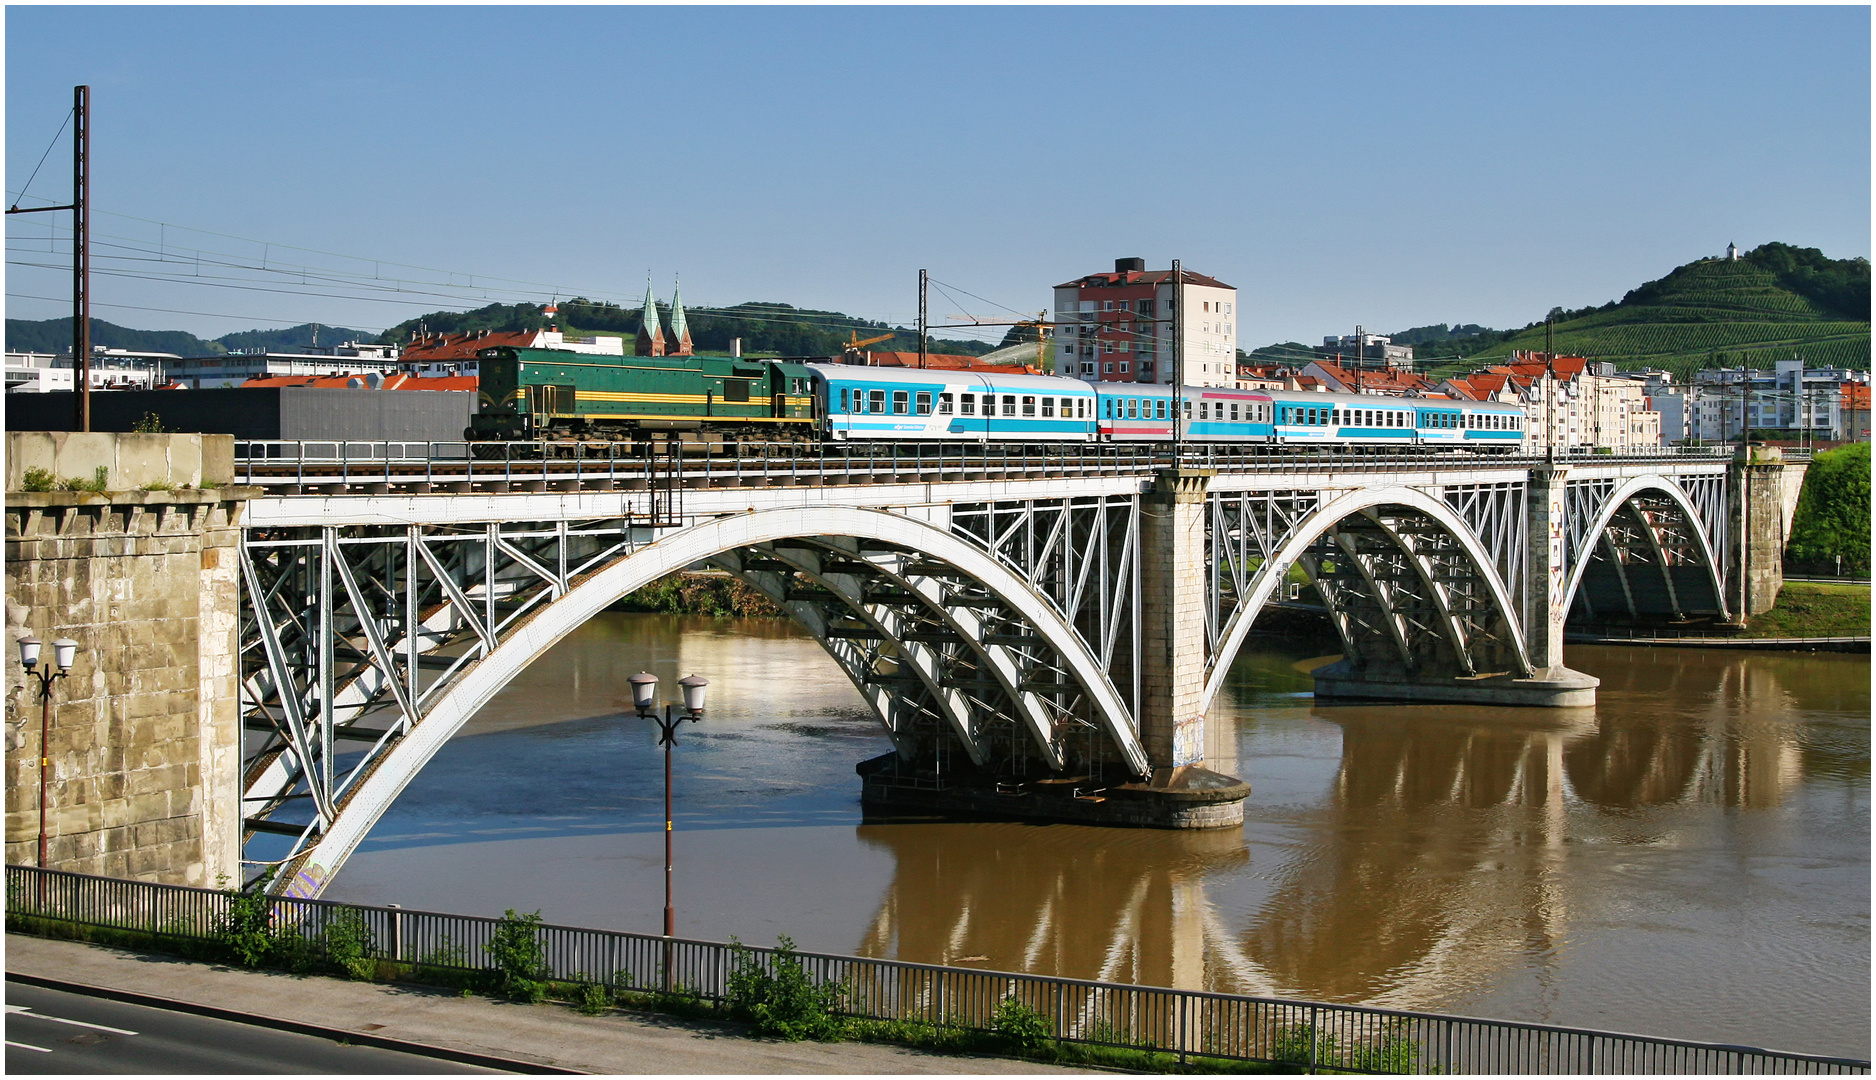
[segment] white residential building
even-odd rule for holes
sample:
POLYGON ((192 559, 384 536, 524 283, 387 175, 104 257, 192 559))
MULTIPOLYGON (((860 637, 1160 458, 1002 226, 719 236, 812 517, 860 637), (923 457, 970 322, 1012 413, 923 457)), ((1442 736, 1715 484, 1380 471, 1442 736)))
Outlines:
POLYGON ((1184 383, 1195 386, 1234 386, 1236 381, 1237 289, 1210 277, 1182 269, 1182 283, 1176 287, 1170 270, 1147 271, 1143 259, 1117 259, 1114 272, 1090 275, 1055 286, 1056 373, 1094 382, 1138 382, 1171 384, 1174 377, 1174 344, 1177 331, 1184 383), (1183 294, 1184 312, 1175 309, 1175 294, 1183 294))

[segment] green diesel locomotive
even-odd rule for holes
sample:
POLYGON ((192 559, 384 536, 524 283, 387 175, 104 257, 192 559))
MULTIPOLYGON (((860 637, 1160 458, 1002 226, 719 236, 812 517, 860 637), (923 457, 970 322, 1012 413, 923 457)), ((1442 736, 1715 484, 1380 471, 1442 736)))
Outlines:
POLYGON ((525 440, 566 438, 649 439, 687 432, 706 432, 730 437, 775 440, 815 438, 817 419, 811 372, 804 362, 697 356, 609 356, 540 349, 495 347, 479 351, 479 403, 466 435, 470 440, 525 440))

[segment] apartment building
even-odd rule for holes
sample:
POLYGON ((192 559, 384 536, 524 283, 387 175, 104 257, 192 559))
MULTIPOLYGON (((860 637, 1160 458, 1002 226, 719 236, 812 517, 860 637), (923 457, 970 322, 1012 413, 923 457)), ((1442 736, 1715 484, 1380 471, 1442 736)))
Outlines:
POLYGON ((1867 419, 1854 416, 1859 398, 1866 403, 1870 373, 1832 367, 1806 368, 1801 359, 1777 360, 1771 370, 1738 368, 1699 370, 1686 392, 1686 438, 1710 442, 1724 442, 1738 439, 1742 429, 1805 433, 1819 439, 1853 439, 1858 428, 1867 428, 1867 419))
POLYGON ((1088 381, 1173 383, 1176 342, 1186 385, 1234 387, 1236 380, 1236 349, 1237 289, 1211 277, 1182 269, 1181 281, 1175 283, 1171 270, 1146 270, 1143 258, 1116 259, 1114 272, 1089 275, 1055 286, 1056 372, 1088 381), (1176 306, 1182 294, 1184 311, 1176 306))
POLYGON ((1522 403, 1528 415, 1526 449, 1537 450, 1598 446, 1620 448, 1662 445, 1661 415, 1649 407, 1650 388, 1646 380, 1616 373, 1612 364, 1595 363, 1581 357, 1549 356, 1539 353, 1513 353, 1511 364, 1495 365, 1462 378, 1448 378, 1438 389, 1453 398, 1522 403))

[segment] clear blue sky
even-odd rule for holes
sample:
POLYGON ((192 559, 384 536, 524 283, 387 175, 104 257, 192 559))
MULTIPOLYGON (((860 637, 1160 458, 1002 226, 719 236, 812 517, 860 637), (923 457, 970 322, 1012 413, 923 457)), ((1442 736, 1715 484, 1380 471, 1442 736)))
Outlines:
MULTIPOLYGON (((1046 307, 1052 285, 1134 255, 1159 268, 1174 259, 1240 288, 1242 346, 1444 321, 1522 326, 1550 308, 1600 303, 1699 256, 1778 239, 1840 257, 1870 255, 1870 13, 1868 7, 1313 8, 12 7, 6 9, 6 184, 12 201, 50 143, 80 82, 92 86, 96 231, 95 316, 125 325, 206 335, 308 320, 375 330, 430 309, 578 294, 636 305, 649 271, 662 298, 681 274, 688 305, 773 300, 907 323, 916 316, 916 271, 1016 310, 1046 307), (266 265, 266 271, 217 271, 216 261, 266 265), (389 278, 436 284, 385 292, 389 278)), ((69 274, 21 264, 65 261, 57 245, 66 214, 9 217, 8 316, 39 319, 68 313, 69 274)), ((69 131, 33 182, 26 204, 68 198, 69 131)), ((933 296, 934 320, 993 305, 933 296)))

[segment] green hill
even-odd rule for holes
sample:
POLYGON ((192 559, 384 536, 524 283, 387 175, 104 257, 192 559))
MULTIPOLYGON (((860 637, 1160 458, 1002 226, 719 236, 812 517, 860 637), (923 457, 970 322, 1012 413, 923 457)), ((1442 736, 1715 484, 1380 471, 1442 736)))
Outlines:
MULTIPOLYGON (((234 351, 296 351, 315 345, 330 346, 349 341, 376 341, 376 333, 310 323, 279 330, 253 330, 231 333, 210 341, 182 331, 150 331, 123 327, 95 318, 91 320, 92 344, 109 348, 170 353, 180 356, 212 356, 234 351)), ((18 352, 63 353, 71 348, 71 317, 43 320, 6 319, 6 350, 18 352)))
MULTIPOLYGON (((1555 352, 1615 362, 1619 369, 1662 368, 1685 380, 1700 368, 1745 366, 1768 369, 1776 359, 1801 358, 1808 365, 1868 369, 1870 362, 1870 267, 1867 260, 1830 260, 1815 250, 1768 243, 1736 261, 1704 259, 1681 267, 1601 307, 1552 312, 1555 352)), ((1434 375, 1450 374, 1507 358, 1513 350, 1543 351, 1547 344, 1544 323, 1538 322, 1514 331, 1490 332, 1424 349, 1434 375)))
MULTIPOLYGON (((90 321, 92 345, 132 350, 170 353, 182 356, 201 356, 219 354, 227 351, 224 347, 181 331, 150 331, 127 328, 94 318, 90 321)), ((5 347, 8 352, 69 353, 72 346, 72 318, 65 317, 45 320, 6 319, 5 347)))
MULTIPOLYGON (((784 303, 750 302, 722 308, 685 308, 686 321, 697 351, 727 353, 732 339, 741 337, 746 355, 831 356, 852 336, 862 340, 891 332, 892 338, 866 346, 879 351, 917 351, 917 333, 835 312, 796 308, 784 303)), ((403 343, 420 328, 430 333, 537 330, 546 324, 541 305, 494 305, 468 312, 434 312, 389 328, 380 340, 403 343)), ((643 310, 577 297, 559 303, 558 325, 568 336, 613 335, 636 338, 643 310)), ((980 355, 996 347, 992 342, 931 338, 928 347, 933 352, 980 355)), ((660 325, 669 325, 669 307, 659 304, 660 325)))

